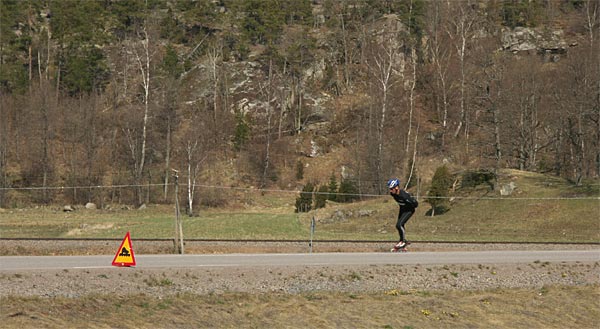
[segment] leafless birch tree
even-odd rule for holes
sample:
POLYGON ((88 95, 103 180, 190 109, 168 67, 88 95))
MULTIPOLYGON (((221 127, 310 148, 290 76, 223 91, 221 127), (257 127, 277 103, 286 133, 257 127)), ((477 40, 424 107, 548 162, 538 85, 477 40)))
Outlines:
POLYGON ((441 124, 441 146, 443 150, 446 143, 446 135, 448 128, 448 118, 451 98, 450 91, 453 87, 452 81, 449 77, 449 70, 453 57, 453 53, 448 46, 446 31, 446 26, 448 18, 448 8, 442 1, 430 1, 430 16, 427 22, 427 28, 429 36, 427 43, 433 69, 434 80, 435 94, 435 107, 438 119, 441 124))
MULTIPOLYGON (((376 44, 374 43, 370 45, 371 56, 366 62, 370 72, 380 93, 377 129, 376 177, 377 181, 383 181, 383 168, 384 134, 385 128, 388 118, 389 99, 393 86, 397 84, 401 79, 400 75, 404 73, 404 59, 399 51, 399 44, 398 31, 384 36, 391 41, 381 41, 376 44)), ((382 187, 378 186, 379 192, 382 187)))
POLYGON ((448 2, 448 4, 453 6, 450 13, 451 17, 449 26, 447 32, 452 41, 458 57, 460 72, 460 92, 459 117, 457 126, 454 135, 455 139, 464 128, 468 139, 468 128, 466 127, 468 118, 466 99, 467 76, 466 67, 467 56, 469 49, 469 44, 471 41, 473 33, 476 27, 477 13, 467 1, 448 2))
POLYGON ((124 132, 129 150, 133 166, 132 170, 135 184, 136 185, 137 203, 143 204, 142 185, 142 180, 145 168, 147 151, 147 145, 149 129, 151 86, 151 63, 152 59, 151 46, 151 40, 148 28, 148 18, 146 18, 138 33, 139 41, 132 44, 131 49, 139 74, 139 83, 142 89, 141 102, 142 111, 141 126, 139 126, 135 123, 124 128, 124 132))

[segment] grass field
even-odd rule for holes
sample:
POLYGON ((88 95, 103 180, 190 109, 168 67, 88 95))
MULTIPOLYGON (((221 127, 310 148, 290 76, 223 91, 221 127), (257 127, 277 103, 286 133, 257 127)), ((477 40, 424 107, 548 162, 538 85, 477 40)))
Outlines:
MULTIPOLYGON (((8 296, 2 299, 0 308, 3 328, 213 328, 404 328, 596 328, 600 319, 600 287, 594 284, 567 286, 555 285, 538 288, 493 289, 477 291, 454 290, 448 291, 391 291, 376 293, 309 292, 298 294, 271 293, 255 294, 228 292, 208 295, 182 294, 160 298, 147 295, 88 295, 80 298, 8 296)), ((600 242, 600 185, 575 187, 560 179, 536 174, 511 171, 501 177, 516 183, 518 189, 509 197, 502 197, 485 187, 457 191, 448 213, 433 217, 424 216, 429 205, 424 201, 407 225, 409 240, 577 242, 600 242)), ((305 239, 309 238, 311 219, 316 218, 315 239, 396 240, 395 224, 398 208, 389 196, 373 197, 350 204, 329 203, 326 208, 300 214, 294 212, 295 193, 250 192, 240 195, 233 194, 228 206, 217 208, 202 208, 198 217, 183 217, 184 237, 190 238, 235 239, 305 239)), ((173 205, 151 205, 141 210, 117 209, 87 210, 82 207, 73 212, 62 212, 62 205, 23 209, 0 209, 0 237, 39 238, 45 237, 76 238, 84 237, 121 239, 127 230, 136 238, 173 238, 175 213, 173 205)))
POLYGON ((187 294, 159 299, 143 295, 117 297, 105 295, 76 298, 9 297, 3 300, 3 328, 23 328, 35 326, 41 328, 264 328, 465 328, 595 328, 600 318, 600 288, 596 286, 575 287, 551 286, 538 289, 496 289, 484 291, 391 291, 374 294, 327 293, 317 292, 294 295, 273 293, 265 294, 228 293, 202 296, 187 294))
MULTIPOLYGON (((507 171, 501 178, 515 183, 517 188, 511 197, 504 197, 484 186, 457 191, 455 199, 451 200, 451 210, 443 215, 431 217, 424 215, 430 207, 422 198, 416 213, 407 225, 409 239, 417 241, 465 241, 600 242, 600 186, 593 184, 577 187, 557 178, 525 172, 507 171)), ((310 234, 310 223, 312 218, 316 219, 315 239, 395 240, 398 234, 394 228, 398 207, 389 196, 367 197, 362 201, 348 204, 330 203, 324 208, 301 214, 293 212, 296 194, 252 191, 240 195, 232 194, 229 204, 225 207, 200 209, 199 216, 193 217, 183 216, 184 238, 237 239, 307 239, 310 234)), ((114 208, 110 210, 88 210, 81 206, 75 212, 63 212, 60 206, 0 210, 0 236, 6 238, 120 238, 128 231, 137 238, 173 238, 175 211, 173 205, 149 205, 145 210, 114 208)))

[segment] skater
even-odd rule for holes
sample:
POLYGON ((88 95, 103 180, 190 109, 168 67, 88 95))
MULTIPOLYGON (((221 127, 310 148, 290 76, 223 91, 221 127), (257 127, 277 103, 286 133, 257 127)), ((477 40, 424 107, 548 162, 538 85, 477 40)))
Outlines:
POLYGON ((406 239, 405 225, 414 213, 416 208, 418 207, 418 201, 407 192, 400 188, 400 180, 396 178, 392 178, 387 182, 387 186, 390 192, 390 194, 399 205, 399 212, 396 227, 399 233, 399 241, 391 251, 403 250, 408 243, 406 239))

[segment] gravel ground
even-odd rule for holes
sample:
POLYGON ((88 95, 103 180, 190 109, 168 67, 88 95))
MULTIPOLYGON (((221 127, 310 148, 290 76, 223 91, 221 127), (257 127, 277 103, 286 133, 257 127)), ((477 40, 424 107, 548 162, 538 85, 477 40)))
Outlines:
MULTIPOLYGON (((38 240, 0 239, 0 256, 49 255, 114 255, 122 240, 38 240)), ((223 242, 186 240, 184 247, 186 253, 193 254, 246 253, 307 253, 311 251, 308 241, 298 242, 223 242)), ((466 251, 489 250, 572 250, 599 249, 600 245, 582 244, 500 244, 496 243, 480 244, 442 243, 426 243, 416 242, 408 248, 412 251, 466 251)), ((314 241, 311 252, 380 252, 389 251, 395 242, 352 243, 336 242, 324 242, 314 241)), ((174 252, 174 242, 166 240, 140 240, 132 239, 132 247, 136 254, 170 254, 174 252)))
MULTIPOLYGON (((587 263, 565 262, 557 263, 535 262, 528 264, 468 265, 426 266, 422 265, 308 266, 270 266, 235 268, 154 269, 122 268, 34 271, 20 272, 0 271, 0 297, 12 295, 52 297, 60 296, 77 297, 93 294, 127 295, 144 294, 158 297, 183 293, 208 294, 232 292, 266 293, 270 292, 299 293, 318 291, 333 291, 353 293, 364 293, 381 291, 446 290, 454 289, 475 290, 498 288, 541 288, 548 285, 593 285, 597 288, 600 283, 600 262, 587 263)), ((50 254, 113 254, 121 241, 96 241, 91 244, 83 241, 66 241, 36 242, 12 240, 0 240, 0 255, 50 254)), ((187 242, 186 253, 265 252, 309 252, 308 243, 239 243, 234 246, 229 243, 187 242)), ((551 249, 598 249, 598 245, 474 245, 413 243, 411 251, 459 250, 522 249, 546 250, 551 249)), ((381 251, 389 249, 390 243, 357 244, 325 243, 314 244, 313 252, 350 251, 381 251)), ((136 242, 132 243, 136 254, 170 253, 172 242, 136 242)))

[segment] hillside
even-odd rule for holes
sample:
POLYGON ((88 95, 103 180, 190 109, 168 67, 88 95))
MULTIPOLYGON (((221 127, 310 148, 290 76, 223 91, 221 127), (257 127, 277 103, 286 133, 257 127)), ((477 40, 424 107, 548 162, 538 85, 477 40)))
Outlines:
POLYGON ((136 204, 173 202, 176 175, 187 213, 196 214, 199 204, 213 206, 226 202, 226 193, 201 194, 201 186, 299 190, 308 183, 323 186, 332 180, 351 185, 355 194, 384 194, 384 182, 394 175, 426 189, 437 168, 446 164, 452 171, 513 169, 552 174, 580 186, 600 175, 600 110, 599 29, 597 1, 481 1, 473 5, 466 1, 381 1, 377 0, 327 1, 212 1, 142 0, 49 2, 2 0, 0 79, 0 208, 59 203, 136 204))

